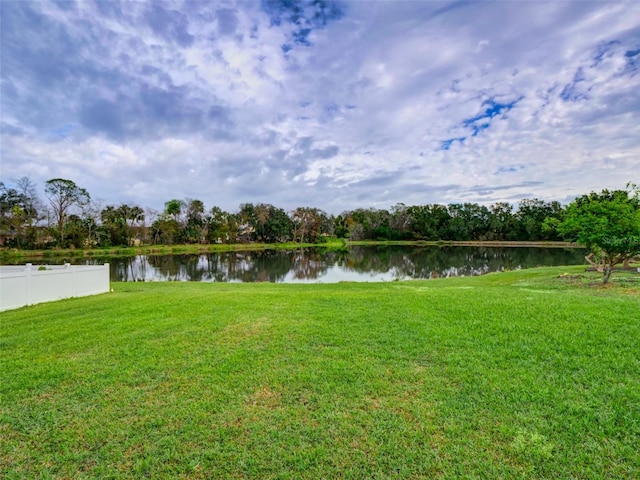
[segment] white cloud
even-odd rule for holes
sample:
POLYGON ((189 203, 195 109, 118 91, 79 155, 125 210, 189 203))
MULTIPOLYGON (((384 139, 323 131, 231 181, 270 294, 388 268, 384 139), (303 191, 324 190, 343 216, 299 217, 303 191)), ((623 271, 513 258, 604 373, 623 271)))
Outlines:
POLYGON ((340 14, 313 21, 308 5, 295 24, 286 10, 262 9, 258 2, 114 3, 80 3, 65 10, 49 3, 18 2, 2 3, 2 179, 29 175, 42 184, 51 177, 69 177, 107 203, 132 202, 159 209, 169 198, 200 198, 208 205, 234 210, 242 202, 268 202, 287 209, 309 204, 336 213, 349 208, 435 202, 475 201, 489 203, 533 196, 553 200, 638 181, 637 164, 640 152, 640 55, 632 54, 640 48, 640 5, 636 2, 485 2, 465 3, 403 2, 346 2, 340 14))

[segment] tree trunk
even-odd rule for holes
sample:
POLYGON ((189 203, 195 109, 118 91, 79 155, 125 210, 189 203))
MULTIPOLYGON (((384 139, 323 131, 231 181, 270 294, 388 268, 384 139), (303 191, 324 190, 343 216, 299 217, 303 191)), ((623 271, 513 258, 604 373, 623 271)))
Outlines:
POLYGON ((592 252, 585 256, 585 260, 591 265, 595 268, 596 271, 600 272, 604 272, 605 268, 604 262, 602 260, 594 261, 592 257, 594 256, 594 252, 592 252))
POLYGON ((609 264, 607 264, 604 269, 603 276, 603 284, 607 284, 609 281, 613 268, 613 266, 609 264))
POLYGON ((59 246, 60 248, 64 248, 64 217, 60 216, 57 223, 57 227, 59 232, 59 246))

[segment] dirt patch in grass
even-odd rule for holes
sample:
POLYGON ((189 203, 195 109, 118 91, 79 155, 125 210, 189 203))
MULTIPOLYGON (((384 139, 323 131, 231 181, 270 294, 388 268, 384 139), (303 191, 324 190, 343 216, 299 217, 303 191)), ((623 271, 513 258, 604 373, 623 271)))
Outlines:
POLYGON ((280 392, 275 391, 267 386, 259 389, 249 396, 246 402, 247 406, 258 406, 273 409, 279 406, 281 402, 281 396, 280 392))
POLYGON ((251 339, 262 334, 267 330, 271 323, 269 319, 265 318, 260 318, 250 321, 246 321, 235 323, 231 323, 224 328, 216 337, 217 342, 223 344, 237 344, 251 339))
POLYGON ((575 274, 563 273, 555 278, 564 284, 579 288, 584 288, 596 291, 636 295, 640 295, 640 276, 634 272, 630 273, 614 273, 607 284, 602 283, 602 275, 596 272, 584 274, 575 274))

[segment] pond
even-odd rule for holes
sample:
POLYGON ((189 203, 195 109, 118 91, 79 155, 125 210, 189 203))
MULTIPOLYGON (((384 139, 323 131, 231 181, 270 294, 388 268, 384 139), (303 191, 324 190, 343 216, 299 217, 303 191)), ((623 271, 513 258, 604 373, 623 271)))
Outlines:
POLYGON ((487 247, 356 246, 340 250, 330 250, 315 248, 291 250, 272 250, 160 256, 148 255, 103 259, 74 259, 71 263, 82 264, 110 263, 111 281, 187 281, 210 282, 266 282, 289 283, 313 282, 332 283, 343 281, 386 281, 479 275, 499 271, 545 266, 584 264, 585 250, 572 248, 550 248, 528 247, 507 248, 487 247))

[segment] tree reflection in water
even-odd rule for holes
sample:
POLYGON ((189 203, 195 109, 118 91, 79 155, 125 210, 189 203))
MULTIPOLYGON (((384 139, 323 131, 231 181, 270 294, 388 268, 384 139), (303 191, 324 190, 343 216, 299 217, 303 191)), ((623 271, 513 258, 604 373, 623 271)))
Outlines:
POLYGON ((522 247, 518 248, 470 247, 367 246, 355 246, 342 250, 328 250, 316 248, 209 253, 205 254, 147 256, 143 255, 106 259, 80 259, 81 263, 111 263, 111 281, 186 281, 209 282, 287 282, 384 281, 410 279, 427 279, 445 277, 479 275, 497 271, 546 266, 584 264, 584 249, 574 249, 522 247))

